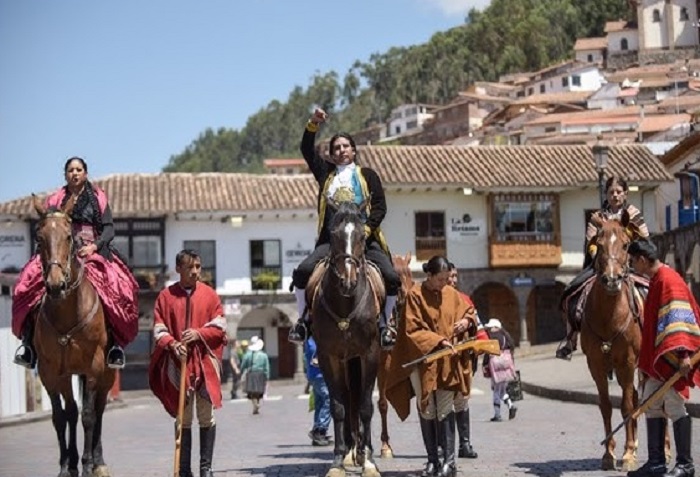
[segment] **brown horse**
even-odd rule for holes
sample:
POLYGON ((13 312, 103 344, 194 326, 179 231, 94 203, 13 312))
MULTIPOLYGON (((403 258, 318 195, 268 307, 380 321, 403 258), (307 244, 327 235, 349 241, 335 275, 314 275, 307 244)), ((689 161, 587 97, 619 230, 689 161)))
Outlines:
POLYGON ((330 256, 311 306, 312 330, 316 340, 319 365, 329 390, 335 437, 334 458, 326 477, 345 477, 345 456, 349 454, 354 464, 362 467, 362 477, 381 477, 372 457, 371 422, 373 412, 372 395, 376 379, 379 360, 379 346, 377 318, 380 311, 380 297, 385 293, 378 289, 382 282, 378 272, 369 267, 364 255, 365 245, 365 232, 358 206, 353 203, 342 203, 334 214, 331 227, 330 256))
MULTIPOLYGON (((630 414, 638 404, 638 397, 633 383, 641 342, 641 329, 639 324, 643 311, 635 305, 634 285, 629 275, 627 250, 631 240, 626 232, 630 217, 625 209, 620 220, 606 219, 597 215, 591 219, 598 229, 596 240, 598 252, 594 263, 596 278, 588 295, 584 310, 583 323, 581 329, 581 347, 586 357, 590 373, 595 382, 599 397, 599 407, 603 418, 605 435, 610 434, 612 407, 609 394, 607 374, 613 370, 622 389, 622 400, 621 409, 623 418, 630 414)), ((637 420, 630 420, 626 425, 625 449, 622 458, 622 470, 633 470, 636 466, 637 432, 637 420)), ((611 437, 607 442, 602 461, 602 470, 612 470, 616 469, 615 440, 611 437)))
MULTIPOLYGON (((377 383, 379 395, 377 403, 381 419, 381 444, 380 456, 383 458, 394 458, 393 450, 389 442, 389 438, 387 418, 388 410, 388 401, 386 397, 386 392, 387 374, 391 364, 391 352, 382 350, 380 354, 380 365, 377 379, 377 383)), ((395 271, 397 272, 401 280, 401 286, 397 302, 396 315, 398 317, 402 316, 406 298, 408 292, 413 285, 413 280, 411 271, 409 265, 412 257, 410 252, 404 256, 393 255, 392 259, 395 271)))
POLYGON ((60 471, 57 477, 78 477, 77 423, 78 411, 71 384, 71 375, 80 375, 82 387, 82 421, 84 433, 84 448, 82 458, 83 476, 106 477, 110 475, 103 457, 101 436, 103 415, 109 391, 115 379, 115 372, 106 366, 106 353, 108 338, 104 313, 98 294, 87 278, 83 265, 76 255, 78 246, 73 237, 70 215, 76 202, 73 197, 60 211, 48 210, 35 195, 34 206, 39 216, 37 236, 46 292, 36 313, 36 322, 33 342, 37 351, 39 376, 51 400, 53 424, 58 437, 60 456, 60 471), (68 439, 66 442, 66 426, 68 426, 68 439), (61 396, 66 404, 63 408, 61 396))

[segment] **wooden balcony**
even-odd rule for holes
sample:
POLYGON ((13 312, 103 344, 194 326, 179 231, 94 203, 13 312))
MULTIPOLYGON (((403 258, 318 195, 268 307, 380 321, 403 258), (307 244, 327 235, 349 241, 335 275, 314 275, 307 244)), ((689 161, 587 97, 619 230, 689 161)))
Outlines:
POLYGON ((515 242, 495 242, 491 241, 489 246, 490 260, 490 266, 494 268, 505 267, 554 267, 561 265, 561 245, 556 242, 514 241, 515 242))

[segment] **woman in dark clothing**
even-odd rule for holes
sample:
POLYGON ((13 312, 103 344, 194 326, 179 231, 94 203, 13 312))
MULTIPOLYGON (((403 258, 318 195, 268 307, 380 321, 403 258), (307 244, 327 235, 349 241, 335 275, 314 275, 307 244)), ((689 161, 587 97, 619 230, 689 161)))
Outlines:
POLYGON ((363 212, 366 241, 365 257, 380 269, 386 288, 386 297, 384 310, 380 325, 381 331, 380 336, 382 348, 390 348, 395 341, 395 333, 387 326, 395 305, 400 282, 399 276, 394 270, 387 245, 380 227, 387 210, 383 187, 380 179, 376 172, 369 168, 360 167, 356 162, 357 152, 355 143, 351 136, 345 133, 339 133, 331 138, 329 162, 318 156, 315 149, 315 138, 321 124, 327 120, 327 114, 322 110, 317 108, 306 125, 301 144, 301 151, 310 169, 319 185, 318 202, 318 236, 314 250, 293 272, 293 283, 298 306, 299 318, 289 334, 290 341, 300 343, 306 338, 307 309, 305 288, 316 265, 330 254, 330 227, 334 211, 329 203, 353 202, 359 205, 368 204, 363 212))

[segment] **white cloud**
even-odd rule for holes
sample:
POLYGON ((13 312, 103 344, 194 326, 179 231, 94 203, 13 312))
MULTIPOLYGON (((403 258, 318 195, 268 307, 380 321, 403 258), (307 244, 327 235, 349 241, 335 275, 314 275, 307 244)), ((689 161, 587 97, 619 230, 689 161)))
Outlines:
POLYGON ((447 16, 454 16, 456 15, 465 16, 468 11, 472 8, 477 8, 478 10, 482 10, 490 4, 491 0, 422 0, 422 2, 440 10, 447 16))

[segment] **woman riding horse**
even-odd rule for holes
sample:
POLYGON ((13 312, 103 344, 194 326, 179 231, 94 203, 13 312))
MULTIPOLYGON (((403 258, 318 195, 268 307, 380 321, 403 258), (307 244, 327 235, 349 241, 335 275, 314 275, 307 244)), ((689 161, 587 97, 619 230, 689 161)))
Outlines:
MULTIPOLYGON (((556 351, 556 358, 570 360, 572 354, 577 348, 580 318, 578 312, 582 307, 578 305, 580 300, 585 300, 587 293, 586 285, 595 275, 593 265, 597 251, 595 240, 598 230, 593 220, 587 222, 585 241, 586 246, 584 264, 584 268, 564 290, 561 300, 560 305, 566 316, 567 334, 564 341, 556 351)), ((632 240, 649 237, 649 232, 641 212, 635 206, 627 202, 628 186, 625 180, 616 176, 612 176, 606 182, 605 189, 607 198, 601 209, 593 214, 606 219, 620 219, 622 212, 627 211, 630 221, 628 232, 632 240)), ((646 288, 642 284, 640 288, 646 288)))
POLYGON ((364 231, 366 238, 366 258, 380 269, 386 288, 386 298, 381 324, 380 342, 383 348, 390 348, 395 342, 394 331, 388 326, 396 301, 400 280, 393 268, 387 245, 380 227, 387 210, 383 187, 380 178, 373 169, 357 166, 356 161, 357 153, 355 143, 351 136, 345 133, 337 134, 330 139, 330 162, 326 162, 316 154, 314 142, 316 133, 327 118, 327 114, 322 109, 316 109, 306 126, 301 145, 301 151, 309 167, 320 187, 318 198, 319 224, 319 234, 314 251, 293 271, 293 281, 299 314, 299 318, 294 326, 290 329, 289 340, 300 345, 307 336, 307 305, 305 288, 316 265, 329 255, 330 229, 333 213, 330 202, 340 203, 350 201, 359 204, 368 203, 367 211, 362 211, 364 222, 364 231))
MULTIPOLYGON (((71 198, 75 198, 75 204, 70 215, 77 256, 84 262, 87 277, 98 292, 111 326, 112 346, 108 353, 107 360, 109 366, 116 369, 124 368, 125 356, 123 348, 135 338, 138 332, 138 285, 133 276, 111 243, 115 235, 111 209, 104 191, 88 180, 88 166, 82 158, 72 156, 64 165, 66 185, 48 198, 45 204, 47 208, 57 210, 63 207, 71 198)), ((33 369, 36 364, 36 352, 32 343, 35 318, 33 312, 45 291, 42 268, 38 252, 30 260, 21 272, 17 284, 14 289, 12 309, 12 332, 23 341, 15 354, 14 363, 33 369)))

